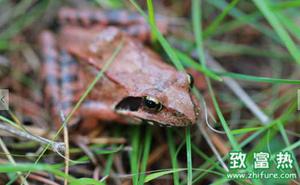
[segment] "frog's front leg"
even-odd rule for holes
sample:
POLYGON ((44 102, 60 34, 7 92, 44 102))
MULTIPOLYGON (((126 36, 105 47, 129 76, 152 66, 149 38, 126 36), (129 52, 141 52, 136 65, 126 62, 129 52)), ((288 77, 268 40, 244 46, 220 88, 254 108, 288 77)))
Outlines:
MULTIPOLYGON (((106 26, 107 25, 113 25, 117 26, 129 34, 144 41, 150 40, 151 31, 149 26, 145 20, 144 17, 135 12, 131 12, 123 10, 111 10, 107 11, 103 10, 80 10, 69 8, 62 8, 59 12, 59 20, 60 24, 68 24, 86 27, 98 25, 106 26)), ((157 16, 156 20, 156 24, 159 30, 164 34, 166 34, 168 30, 168 22, 165 18, 161 16, 157 16)))
POLYGON ((126 124, 130 123, 135 124, 140 124, 142 120, 122 116, 119 114, 117 112, 111 104, 106 104, 105 102, 95 101, 85 101, 81 107, 80 110, 80 114, 84 117, 93 117, 104 122, 114 122, 126 124))

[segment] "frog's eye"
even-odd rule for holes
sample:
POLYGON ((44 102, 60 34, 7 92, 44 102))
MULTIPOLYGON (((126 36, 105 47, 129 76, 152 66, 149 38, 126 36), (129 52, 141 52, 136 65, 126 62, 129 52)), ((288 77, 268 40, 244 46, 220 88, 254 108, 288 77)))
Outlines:
POLYGON ((187 74, 188 81, 190 88, 193 88, 194 83, 194 79, 192 75, 191 74, 187 74))
POLYGON ((146 96, 145 98, 144 96, 143 103, 144 107, 151 111, 159 112, 162 108, 162 104, 155 98, 154 97, 146 96))

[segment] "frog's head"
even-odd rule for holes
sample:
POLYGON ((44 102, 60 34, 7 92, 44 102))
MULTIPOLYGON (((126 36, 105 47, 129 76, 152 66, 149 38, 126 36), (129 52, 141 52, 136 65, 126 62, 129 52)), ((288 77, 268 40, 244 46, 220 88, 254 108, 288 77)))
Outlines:
MULTIPOLYGON (((115 107, 118 113, 127 117, 129 116, 141 121, 143 120, 151 124, 163 126, 184 126, 191 125, 195 123, 199 113, 199 107, 197 102, 191 93, 191 89, 193 85, 193 81, 192 76, 182 72, 176 72, 176 75, 169 76, 169 77, 166 81, 164 77, 160 81, 156 81, 153 89, 153 86, 143 85, 143 89, 122 99, 115 107)), ((164 76, 166 74, 161 74, 164 76)))

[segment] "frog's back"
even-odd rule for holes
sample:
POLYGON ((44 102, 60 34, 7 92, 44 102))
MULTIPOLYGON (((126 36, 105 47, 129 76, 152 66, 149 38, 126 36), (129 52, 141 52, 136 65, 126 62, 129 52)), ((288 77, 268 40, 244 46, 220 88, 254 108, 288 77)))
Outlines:
POLYGON ((95 27, 88 31, 82 28, 68 26, 63 28, 60 33, 60 37, 61 47, 69 52, 82 61, 94 66, 98 69, 101 69, 105 63, 111 56, 120 43, 123 42, 123 47, 107 71, 105 72, 108 77, 130 89, 134 96, 134 91, 131 90, 134 89, 139 92, 151 88, 164 89, 176 81, 178 72, 171 66, 163 62, 159 56, 148 48, 142 45, 143 43, 134 38, 131 37, 124 33, 116 27, 95 27))

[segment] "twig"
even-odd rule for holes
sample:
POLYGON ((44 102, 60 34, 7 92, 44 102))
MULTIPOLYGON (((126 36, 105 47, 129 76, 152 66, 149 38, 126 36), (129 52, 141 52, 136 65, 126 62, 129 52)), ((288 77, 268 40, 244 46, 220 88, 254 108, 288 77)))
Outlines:
POLYGON ((96 144, 124 144, 126 143, 126 139, 124 138, 107 137, 106 137, 103 137, 99 138, 91 138, 89 142, 89 143, 96 144))
MULTIPOLYGON (((223 77, 224 82, 232 91, 246 106, 264 125, 268 124, 270 121, 270 119, 257 105, 241 87, 234 79, 227 77, 223 77)), ((206 52, 206 55, 207 65, 213 69, 222 72, 226 71, 225 70, 210 54, 206 52)))
POLYGON ((2 122, 0 122, 0 130, 2 130, 6 131, 15 136, 35 141, 43 145, 50 145, 52 150, 55 152, 63 152, 65 151, 65 147, 64 143, 60 142, 54 142, 45 138, 38 136, 33 135, 31 134, 17 129, 2 122))
MULTIPOLYGON (((68 131, 68 127, 67 125, 63 125, 64 127, 64 136, 65 150, 64 154, 65 160, 65 171, 64 169, 65 175, 69 175, 69 161, 70 157, 69 148, 69 140, 68 131)), ((62 123, 65 122, 65 117, 62 111, 60 111, 60 115, 62 123)), ((64 180, 64 185, 68 185, 68 181, 66 177, 64 180)))
MULTIPOLYGON (((1 137, 0 140, 0 145, 2 149, 4 152, 5 153, 10 155, 7 155, 8 160, 14 165, 16 164, 15 160, 14 159, 7 148, 2 139, 1 137)), ((27 185, 29 185, 25 178, 24 177, 21 172, 18 171, 16 172, 17 174, 20 178, 22 182, 22 184, 27 185)))
POLYGON ((58 183, 51 181, 53 180, 48 179, 45 177, 40 176, 36 174, 30 174, 28 178, 38 181, 45 184, 52 185, 59 185, 58 183))
POLYGON ((212 141, 211 140, 211 139, 207 133, 207 129, 205 127, 206 124, 200 123, 200 119, 197 123, 198 126, 200 131, 202 134, 204 138, 213 152, 223 168, 224 168, 224 170, 228 172, 229 170, 227 166, 224 162, 219 152, 216 148, 212 141))
POLYGON ((97 165, 99 164, 97 159, 93 152, 91 151, 87 145, 88 142, 86 137, 79 135, 75 138, 76 145, 83 150, 83 151, 90 159, 95 166, 99 166, 97 165))

